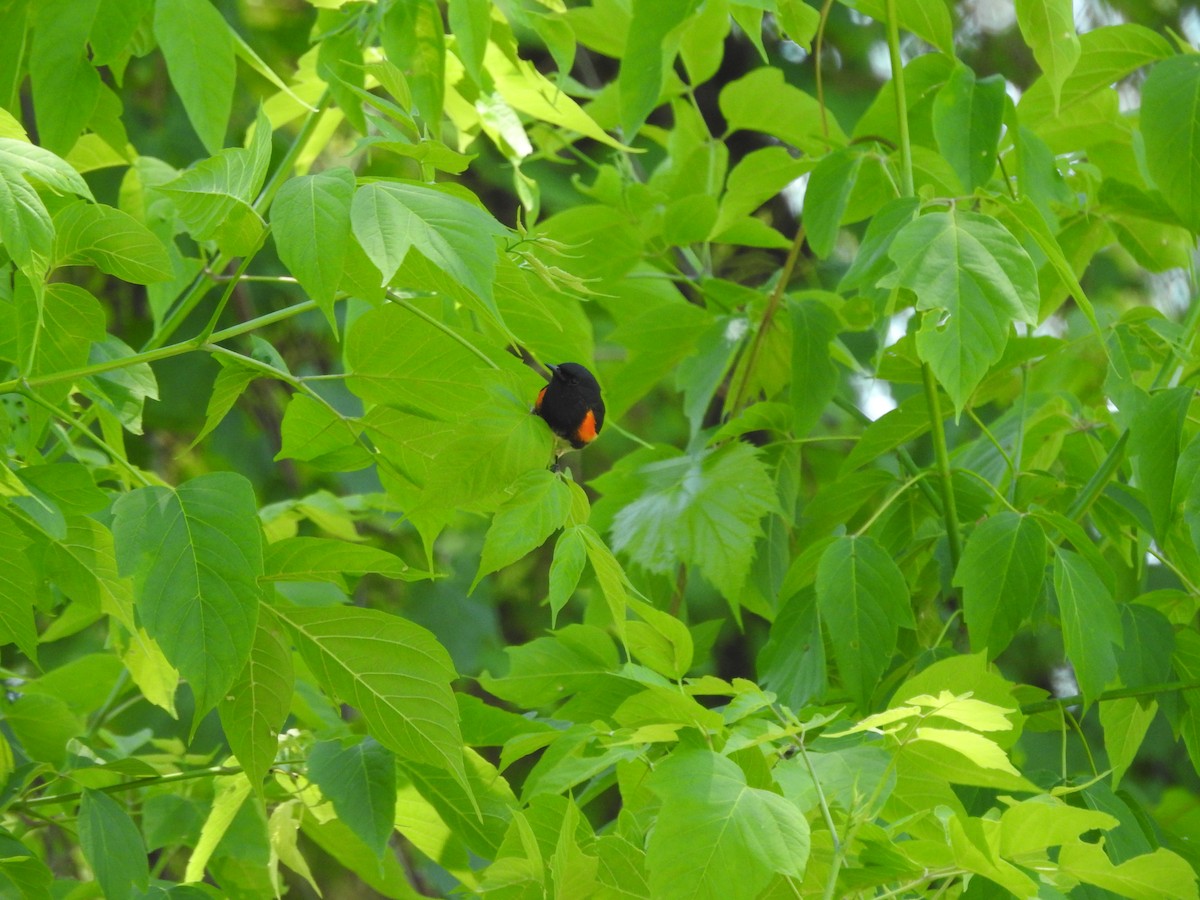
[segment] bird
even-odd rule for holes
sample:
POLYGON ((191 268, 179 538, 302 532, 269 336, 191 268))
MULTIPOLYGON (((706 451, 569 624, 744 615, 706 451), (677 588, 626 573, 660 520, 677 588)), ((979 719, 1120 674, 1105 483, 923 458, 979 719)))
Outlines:
POLYGON ((598 382, 590 371, 579 363, 565 362, 558 365, 547 365, 552 375, 549 383, 539 391, 532 410, 545 421, 555 435, 569 443, 573 449, 582 449, 598 436, 604 424, 605 408, 598 382))

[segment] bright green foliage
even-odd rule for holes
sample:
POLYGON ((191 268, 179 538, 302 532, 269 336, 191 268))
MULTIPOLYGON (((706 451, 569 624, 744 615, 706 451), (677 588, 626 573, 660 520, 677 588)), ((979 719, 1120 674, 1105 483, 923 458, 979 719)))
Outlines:
POLYGON ((1200 225, 1200 63, 1180 43, 1195 23, 1161 4, 1109 3, 1129 20, 1080 32, 1093 5, 1051 0, 990 4, 911 0, 371 0, 0 0, 0 632, 6 693, 0 700, 0 896, 243 897, 334 895, 616 898, 1124 897, 1199 900, 1200 768, 1200 315, 1193 260, 1200 225), (534 406, 549 363, 582 362, 604 388, 605 428, 585 452, 564 454, 534 406))

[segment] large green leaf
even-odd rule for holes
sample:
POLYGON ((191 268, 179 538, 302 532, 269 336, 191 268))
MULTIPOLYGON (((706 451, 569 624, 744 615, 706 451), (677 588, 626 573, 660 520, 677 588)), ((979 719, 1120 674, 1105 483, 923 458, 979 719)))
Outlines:
POLYGON ((392 4, 383 19, 382 44, 388 60, 405 73, 416 108, 430 130, 435 133, 440 129, 445 89, 445 65, 446 43, 441 13, 435 0, 413 0, 409 2, 392 4))
POLYGON ((197 719, 217 704, 243 669, 250 654, 260 598, 258 580, 263 571, 261 528, 252 486, 244 477, 233 473, 213 473, 194 478, 174 490, 164 487, 147 487, 122 495, 114 505, 114 534, 119 572, 134 577, 138 619, 174 667, 189 681, 196 699, 197 719))
POLYGON ((639 473, 646 486, 640 497, 619 512, 612 523, 613 548, 653 572, 673 572, 681 562, 696 566, 717 587, 731 604, 735 604, 753 557, 755 540, 762 534, 761 518, 778 507, 773 484, 754 447, 736 441, 719 450, 675 457, 645 466, 639 473))
POLYGON ((845 137, 832 113, 828 115, 829 139, 824 137, 822 129, 822 112, 815 98, 786 82, 780 69, 773 67, 761 67, 724 86, 719 97, 719 107, 726 120, 729 132, 745 129, 765 133, 792 145, 808 154, 820 156, 833 147, 845 144, 845 137))
POLYGON ((674 56, 672 42, 667 41, 668 35, 689 16, 699 4, 697 0, 633 0, 628 34, 617 80, 621 125, 626 137, 631 139, 641 127, 650 113, 658 104, 664 81, 665 56, 674 56))
POLYGON ((796 807, 776 793, 748 786, 745 774, 732 760, 708 750, 681 750, 657 766, 648 784, 663 802, 647 846, 646 862, 652 896, 666 900, 735 900, 756 898, 776 873, 797 879, 802 878, 808 862, 810 839, 808 822, 796 807))
POLYGON ((339 818, 381 858, 394 827, 397 793, 396 759, 390 751, 371 737, 345 747, 335 741, 320 742, 314 746, 309 756, 309 774, 321 790, 322 795, 332 802, 339 818))
POLYGON ((818 563, 816 579, 817 606, 830 638, 842 683, 861 708, 866 709, 883 673, 889 668, 896 645, 899 626, 913 627, 914 623, 907 585, 891 556, 870 536, 838 538, 824 550, 818 563))
POLYGON ((7 548, 7 564, 0 568, 0 644, 15 643, 23 655, 36 663, 37 657, 37 631, 34 619, 34 609, 37 598, 35 589, 38 581, 29 553, 30 541, 7 514, 0 512, 0 546, 7 548))
MULTIPOLYGON (((27 372, 30 376, 49 375, 78 368, 88 363, 90 345, 105 338, 105 314, 97 298, 83 288, 63 281, 45 285, 40 311, 29 295, 23 292, 17 294, 18 341, 21 348, 21 358, 29 361, 27 372)), ((41 396, 55 404, 61 403, 73 387, 68 379, 40 387, 41 396)), ((35 421, 44 419, 44 411, 37 407, 32 413, 35 421)))
POLYGON ((472 588, 486 575, 518 560, 541 545, 555 531, 563 526, 571 506, 571 493, 567 484, 562 478, 546 469, 531 469, 512 484, 512 496, 502 504, 494 517, 485 537, 480 563, 472 588))
POLYGON ((274 763, 279 749, 279 734, 290 710, 294 686, 293 664, 290 647, 277 623, 262 615, 258 621, 251 650, 244 667, 218 705, 222 728, 231 749, 252 785, 259 787, 274 763))
POLYGON ((202 161, 176 178, 156 187, 174 201, 180 217, 196 240, 215 240, 222 251, 232 255, 244 255, 256 247, 265 226, 261 217, 251 205, 265 180, 271 149, 271 125, 261 108, 245 148, 225 148, 212 157, 202 161))
POLYGON ((960 411, 991 365, 1000 359, 1015 321, 1036 324, 1039 304, 1036 269, 1027 252, 999 222, 988 215, 956 210, 925 215, 902 228, 887 251, 899 269, 881 283, 906 288, 917 296, 917 309, 925 312, 917 336, 917 353, 927 363, 960 411))
POLYGON ((804 198, 804 221, 806 238, 814 253, 821 258, 826 258, 833 252, 841 223, 861 168, 867 157, 861 146, 837 149, 823 158, 811 172, 804 198))
POLYGON ((967 193, 987 183, 996 167, 996 151, 1000 135, 1006 95, 1004 78, 998 75, 979 80, 968 66, 960 64, 954 68, 947 82, 937 94, 933 102, 932 119, 933 130, 941 154, 957 174, 967 193))
POLYGON ((335 330, 334 301, 342 276, 350 239, 350 209, 355 183, 354 173, 346 167, 333 167, 315 175, 296 177, 285 182, 271 206, 270 215, 273 236, 281 259, 309 295, 320 307, 335 330))
POLYGON ((91 264, 103 271, 129 282, 143 284, 165 281, 173 277, 171 262, 161 241, 147 228, 128 214, 110 206, 77 201, 60 209, 54 216, 55 241, 54 254, 55 266, 91 264))
POLYGON ((1054 564, 1054 584, 1059 606, 1065 652, 1074 668, 1080 690, 1086 701, 1092 701, 1112 682, 1118 671, 1113 645, 1123 643, 1123 631, 1119 613, 1110 591, 1085 558, 1073 551, 1057 547, 1054 564))
POLYGON ((1142 87, 1141 128, 1145 143, 1146 165, 1167 201, 1191 231, 1200 231, 1200 60, 1187 54, 1160 62, 1151 71, 1142 87))
POLYGON ((99 5, 98 0, 46 0, 35 7, 37 15, 29 56, 32 101, 37 122, 39 142, 53 152, 64 153, 68 152, 91 117, 99 95, 101 83, 100 75, 87 58, 86 45, 99 5))
POLYGON ((954 576, 954 584, 962 588, 964 614, 973 650, 986 650, 989 659, 998 656, 1009 644, 1038 601, 1045 573, 1046 557, 1045 533, 1034 518, 1004 511, 987 519, 971 534, 954 576))
POLYGON ((352 230, 368 256, 382 274, 382 284, 389 284, 411 249, 415 249, 431 263, 490 304, 492 299, 492 282, 496 267, 496 238, 505 234, 505 229, 490 214, 459 196, 417 184, 378 181, 361 185, 355 193, 351 208, 352 230))
POLYGON ((1032 50, 1053 95, 1056 113, 1059 106, 1063 84, 1072 72, 1081 55, 1080 41, 1075 30, 1072 0, 1014 0, 1018 24, 1026 43, 1032 50))
POLYGON ((831 344, 838 331, 837 317, 831 309, 819 300, 797 297, 788 303, 792 328, 792 346, 790 398, 794 414, 792 429, 797 436, 807 435, 820 420, 838 387, 838 370, 831 358, 831 344))
POLYGON ((1193 392, 1192 388, 1183 386, 1158 392, 1150 396, 1141 395, 1141 402, 1134 411, 1130 424, 1130 451, 1138 483, 1144 495, 1153 520, 1155 535, 1160 543, 1165 542, 1174 512, 1174 497, 1176 468, 1182 446, 1183 430, 1193 392))
POLYGON ((80 847, 107 899, 119 900, 144 896, 149 880, 149 866, 142 836, 123 806, 103 792, 85 789, 80 803, 78 825, 80 847))
MULTIPOLYGON (((953 56, 954 51, 953 28, 949 10, 944 3, 921 0, 896 0, 895 6, 898 27, 911 32, 947 55, 953 56)), ((842 0, 846 5, 884 24, 887 20, 887 6, 884 0, 842 0)))
POLYGON ((154 35, 163 52, 172 86, 177 91, 193 127, 210 154, 216 154, 222 147, 232 108, 235 79, 235 46, 228 25, 216 7, 206 0, 155 0, 154 35))
POLYGON ((298 652, 322 689, 360 712, 370 732, 381 744, 404 759, 445 768, 465 785, 458 712, 450 685, 456 674, 448 653, 428 631, 401 618, 372 609, 339 607, 276 607, 273 612, 290 628, 298 652))
POLYGON ((505 648, 510 663, 507 674, 497 677, 485 671, 480 677, 480 683, 487 691, 504 700, 524 708, 537 708, 560 702, 565 698, 596 683, 598 679, 616 672, 620 665, 616 647, 608 634, 595 626, 575 624, 560 629, 550 636, 538 638, 525 644, 505 648))
POLYGON ((31 182, 41 183, 56 191, 91 198, 91 192, 81 175, 66 162, 46 149, 12 137, 0 137, 0 240, 13 260, 31 279, 40 280, 50 266, 53 255, 54 231, 50 214, 31 182))
POLYGON ((270 544, 266 548, 263 580, 276 581, 316 581, 334 583, 346 590, 345 576, 359 576, 370 573, 401 580, 414 580, 425 577, 425 573, 413 569, 393 554, 372 546, 327 538, 311 537, 289 537, 270 544))

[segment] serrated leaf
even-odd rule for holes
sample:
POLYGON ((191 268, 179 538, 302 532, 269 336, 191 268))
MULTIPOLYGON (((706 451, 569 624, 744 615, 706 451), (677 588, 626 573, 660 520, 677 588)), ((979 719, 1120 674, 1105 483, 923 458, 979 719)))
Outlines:
POLYGON ((242 671, 222 698, 218 706, 222 728, 232 751, 252 784, 258 790, 275 760, 279 746, 279 734, 290 710, 294 684, 291 650, 278 626, 263 616, 257 624, 250 654, 242 671))
POLYGON ((134 576, 137 617, 174 667, 190 682, 197 703, 197 718, 213 708, 242 671, 250 652, 261 593, 257 581, 263 570, 261 530, 253 490, 246 478, 233 473, 212 473, 195 478, 175 488, 147 487, 122 495, 114 505, 114 533, 119 574, 134 576))
POLYGON ((127 282, 142 284, 166 281, 174 277, 171 262, 161 241, 147 228, 127 213, 106 205, 75 201, 58 210, 54 217, 55 239, 54 266, 90 264, 127 282))
POLYGON ((913 627, 914 623, 907 586, 901 573, 885 550, 870 536, 839 538, 824 551, 818 564, 816 580, 817 605, 830 637, 842 682, 861 707, 866 709, 883 673, 889 668, 896 645, 899 626, 913 627))
POLYGON ((270 212, 272 231, 280 258, 323 312, 336 335, 337 324, 334 315, 334 301, 342 276, 350 239, 350 210, 355 184, 354 172, 345 167, 335 167, 310 176, 295 177, 285 182, 272 204, 270 212))
POLYGON ((1117 673, 1113 645, 1123 643, 1123 633, 1120 617, 1110 591, 1085 558, 1074 552, 1060 547, 1055 550, 1054 583, 1059 605, 1065 653, 1073 666, 1081 692, 1087 701, 1092 701, 1112 682, 1117 673))
POLYGON ((346 748, 336 741, 320 742, 314 746, 309 756, 309 775, 319 786, 324 797, 332 801, 338 816, 378 857, 382 857, 393 828, 397 795, 396 762, 391 752, 376 741, 368 737, 346 748))
POLYGON ((355 193, 351 208, 352 229, 363 249, 382 274, 381 284, 388 285, 411 249, 415 249, 431 263, 490 304, 492 300, 492 282, 496 267, 496 239, 507 231, 487 212, 457 196, 417 184, 378 181, 361 185, 355 193))
POLYGON ((371 609, 338 607, 314 608, 275 608, 275 614, 289 627, 302 659, 325 691, 358 710, 373 737, 402 758, 444 768, 465 784, 458 714, 450 684, 456 675, 448 653, 428 631, 401 618, 371 609))
POLYGON ((1004 77, 994 76, 977 80, 973 70, 960 63, 955 67, 946 83, 938 92, 933 102, 932 117, 933 130, 941 155, 953 168, 967 193, 986 184, 995 170, 997 145, 1000 135, 1006 95, 1004 77))
POLYGON ((1036 325, 1039 301, 1036 270, 1027 252, 997 220, 985 215, 957 210, 927 214, 905 226, 895 237, 888 252, 899 268, 882 283, 910 289, 917 297, 917 309, 924 312, 916 340, 918 355, 928 363, 960 412, 990 366, 1002 357, 1014 320, 1036 325))
POLYGON ((662 806, 647 846, 646 863, 652 895, 663 900, 710 900, 749 900, 758 896, 776 873, 802 879, 808 860, 810 840, 808 823, 798 809, 778 794, 748 786, 744 773, 732 760, 707 750, 683 750, 675 753, 657 766, 649 781, 650 788, 662 799, 662 806))
POLYGON ((995 658, 1007 647, 1039 599, 1046 566, 1046 539, 1042 528, 1034 518, 1004 511, 985 520, 970 536, 954 576, 954 585, 963 589, 964 614, 973 650, 986 650, 988 658, 995 658))
POLYGON ((1075 30, 1072 0, 1014 0, 1018 25, 1026 43, 1033 52, 1053 95, 1056 114, 1059 108, 1063 84, 1071 74, 1081 55, 1081 44, 1075 30))
POLYGON ((738 441, 719 450, 665 460, 645 466, 638 474, 647 486, 640 497, 620 511, 612 522, 613 550, 627 553, 633 561, 655 572, 673 572, 680 562, 694 565, 717 587, 731 604, 735 604, 752 560, 755 541, 762 533, 761 518, 779 506, 773 484, 755 449, 738 441))
POLYGON ((1093 885, 1129 900, 1195 900, 1200 894, 1197 889, 1195 871, 1184 858, 1162 847, 1116 865, 1109 859, 1101 845, 1081 841, 1065 844, 1059 852, 1059 868, 1087 884, 1093 885))
POLYGON ((512 496, 502 504, 494 516, 485 538, 478 570, 471 586, 472 591, 484 576, 513 563, 541 545, 555 531, 563 526, 571 506, 571 493, 565 481, 555 473, 545 469, 534 469, 521 476, 511 487, 512 496))
POLYGON ((232 108, 236 71, 234 43, 228 25, 215 6, 205 0, 158 0, 155 4, 154 35, 163 52, 171 84, 178 93, 191 124, 209 153, 216 154, 222 147, 232 108))
POLYGON ((78 824, 80 848, 106 898, 118 900, 143 896, 149 882, 149 866, 142 836, 123 806, 103 792, 84 789, 80 803, 78 824))
POLYGON ((1196 113, 1200 100, 1200 62, 1189 53, 1159 62, 1154 66, 1142 87, 1141 130, 1145 143, 1146 165, 1166 200, 1192 232, 1200 231, 1200 116, 1196 113))
POLYGON ((262 581, 317 581, 333 583, 345 587, 344 575, 359 576, 370 573, 400 580, 416 580, 426 577, 425 573, 414 570, 392 553, 371 546, 332 539, 312 537, 290 537, 271 543, 266 548, 262 581))

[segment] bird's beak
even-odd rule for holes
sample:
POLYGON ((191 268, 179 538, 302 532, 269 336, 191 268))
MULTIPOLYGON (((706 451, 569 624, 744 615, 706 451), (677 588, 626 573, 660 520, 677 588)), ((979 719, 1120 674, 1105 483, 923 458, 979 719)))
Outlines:
POLYGON ((559 366, 551 364, 546 364, 546 368, 551 372, 553 378, 559 378, 559 366))

